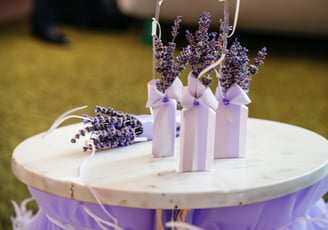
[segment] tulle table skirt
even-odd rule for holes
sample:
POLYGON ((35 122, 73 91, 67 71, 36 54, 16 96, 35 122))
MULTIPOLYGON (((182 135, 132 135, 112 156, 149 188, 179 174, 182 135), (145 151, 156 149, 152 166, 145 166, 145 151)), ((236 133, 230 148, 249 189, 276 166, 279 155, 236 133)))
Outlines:
MULTIPOLYGON (((206 230, 282 230, 286 229, 291 230, 321 230, 328 229, 328 211, 327 204, 322 200, 322 196, 327 192, 328 186, 328 176, 315 184, 300 191, 278 198, 250 204, 231 207, 226 207, 189 210, 185 218, 185 222, 206 230)), ((29 187, 30 192, 35 199, 39 206, 39 210, 32 220, 28 227, 29 230, 45 230, 74 229, 78 230, 93 229, 116 229, 108 224, 113 222, 105 212, 107 212, 117 220, 117 226, 125 230, 158 230, 158 210, 152 209, 147 209, 133 208, 103 205, 104 211, 99 204, 68 199, 57 196, 29 187)), ((179 210, 161 210, 161 215, 160 220, 164 225, 163 229, 171 229, 165 227, 165 222, 174 221, 179 210)))

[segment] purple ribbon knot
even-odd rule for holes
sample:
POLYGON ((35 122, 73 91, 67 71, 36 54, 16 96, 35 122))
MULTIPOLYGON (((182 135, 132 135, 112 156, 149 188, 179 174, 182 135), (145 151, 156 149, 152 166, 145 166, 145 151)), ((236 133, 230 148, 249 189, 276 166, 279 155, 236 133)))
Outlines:
POLYGON ((200 103, 196 100, 194 100, 193 105, 195 106, 199 106, 200 103))
POLYGON ((222 100, 223 104, 227 106, 228 105, 230 104, 230 100, 226 98, 223 98, 222 100))
POLYGON ((168 97, 164 96, 162 99, 162 103, 163 102, 165 103, 169 101, 168 97))

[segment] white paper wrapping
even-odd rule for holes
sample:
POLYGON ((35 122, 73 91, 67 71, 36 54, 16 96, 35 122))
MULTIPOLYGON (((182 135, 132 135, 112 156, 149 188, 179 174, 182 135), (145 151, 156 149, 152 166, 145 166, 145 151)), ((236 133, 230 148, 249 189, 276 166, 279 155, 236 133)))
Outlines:
POLYGON ((204 86, 195 78, 190 74, 188 77, 188 86, 184 87, 183 94, 181 101, 183 108, 181 115, 180 151, 180 154, 178 160, 178 172, 209 171, 211 168, 213 160, 213 155, 215 124, 215 110, 217 107, 217 101, 210 89, 204 86))
POLYGON ((154 79, 148 83, 148 100, 146 106, 151 108, 153 119, 153 125, 152 148, 152 153, 154 157, 164 157, 173 156, 175 148, 176 128, 176 119, 177 113, 176 109, 177 105, 177 100, 180 100, 181 96, 182 87, 182 83, 177 77, 170 87, 163 93, 157 90, 154 79))
POLYGON ((248 107, 244 105, 250 103, 250 99, 247 95, 238 85, 234 84, 228 90, 224 96, 220 87, 217 88, 216 93, 216 98, 218 99, 219 105, 216 113, 215 136, 214 154, 214 158, 231 158, 244 157, 246 153, 247 122, 248 116, 248 107))

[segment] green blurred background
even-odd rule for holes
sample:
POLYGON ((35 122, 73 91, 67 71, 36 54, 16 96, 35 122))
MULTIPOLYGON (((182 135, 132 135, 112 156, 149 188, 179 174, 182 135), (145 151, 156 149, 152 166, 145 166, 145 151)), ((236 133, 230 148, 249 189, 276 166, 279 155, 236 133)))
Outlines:
MULTIPOLYGON (((15 178, 11 170, 11 156, 14 149, 19 143, 30 136, 46 130, 58 115, 67 110, 82 105, 90 106, 84 112, 90 113, 95 105, 109 106, 122 111, 136 114, 149 113, 145 107, 146 97, 146 84, 151 79, 152 47, 144 42, 143 26, 139 25, 124 31, 92 31, 79 28, 65 27, 61 28, 72 41, 71 45, 65 47, 53 45, 39 41, 30 36, 28 22, 23 20, 18 22, 7 24, 0 27, 0 118, 1 122, 0 141, 0 229, 10 229, 10 216, 14 214, 10 200, 20 201, 30 196, 25 186, 15 178)), ((252 57, 264 44, 268 49, 268 57, 259 74, 254 77, 251 86, 250 97, 253 102, 249 105, 250 117, 267 119, 284 122, 303 127, 318 133, 326 138, 328 137, 328 89, 328 52, 327 39, 323 38, 303 37, 267 34, 253 34, 238 32, 239 42, 248 47, 252 57)))

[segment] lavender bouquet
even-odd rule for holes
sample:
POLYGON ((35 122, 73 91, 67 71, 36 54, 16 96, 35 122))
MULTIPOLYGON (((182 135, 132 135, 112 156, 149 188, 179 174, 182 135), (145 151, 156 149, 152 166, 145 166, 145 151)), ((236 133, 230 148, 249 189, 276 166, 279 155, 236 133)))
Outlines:
POLYGON ((257 74, 260 66, 264 63, 267 53, 266 46, 257 52, 257 55, 254 60, 254 64, 249 64, 250 60, 247 54, 249 50, 245 47, 243 47, 236 38, 228 51, 225 58, 224 64, 221 69, 221 77, 219 78, 220 84, 224 94, 230 89, 232 85, 236 84, 244 90, 244 92, 248 94, 249 90, 249 86, 253 75, 257 74))
POLYGON ((83 123, 87 126, 85 128, 80 130, 71 140, 72 143, 76 143, 81 136, 85 136, 86 134, 90 134, 90 139, 91 143, 87 143, 83 148, 84 151, 90 150, 94 147, 96 151, 123 146, 126 146, 132 144, 136 136, 142 134, 143 130, 142 123, 134 116, 130 114, 124 113, 117 111, 110 107, 106 108, 101 106, 97 106, 94 110, 96 116, 85 115, 87 114, 82 115, 83 119, 83 123))
POLYGON ((206 12, 200 16, 198 30, 193 34, 187 30, 186 35, 188 43, 186 50, 188 63, 192 69, 188 76, 188 85, 184 89, 181 101, 183 109, 181 115, 181 125, 180 148, 180 152, 178 170, 179 172, 198 171, 205 171, 210 170, 213 157, 214 139, 214 129, 215 113, 218 103, 209 86, 212 81, 211 73, 215 72, 213 68, 208 69, 221 58, 224 42, 223 37, 215 32, 209 32, 210 22, 210 14, 206 12))
POLYGON ((224 48, 224 35, 222 30, 224 22, 220 21, 221 25, 221 31, 219 34, 216 32, 209 32, 210 24, 211 23, 210 16, 209 12, 205 12, 200 16, 198 29, 193 35, 188 29, 186 32, 186 38, 188 42, 187 48, 188 52, 187 59, 192 69, 191 73, 194 78, 199 78, 203 85, 207 87, 212 83, 212 78, 210 74, 214 72, 214 68, 210 69, 204 76, 200 73, 209 66, 216 62, 221 56, 223 52, 224 48))
POLYGON ((220 75, 219 80, 220 86, 217 87, 216 93, 216 97, 219 103, 216 114, 214 158, 227 158, 244 157, 246 149, 247 122, 248 114, 248 108, 246 105, 251 102, 248 96, 249 86, 253 75, 257 74, 260 66, 262 65, 267 54, 265 46, 260 50, 255 58, 255 64, 250 64, 250 60, 247 54, 248 52, 247 48, 242 46, 236 38, 235 40, 227 51, 223 65, 220 70, 220 75))
POLYGON ((182 18, 179 15, 175 20, 172 26, 172 41, 167 44, 169 45, 164 45, 161 39, 156 35, 154 35, 154 53, 155 69, 156 73, 160 75, 159 79, 154 79, 148 83, 148 96, 147 107, 151 108, 154 123, 153 132, 152 153, 154 157, 165 157, 174 155, 175 146, 176 130, 177 103, 181 98, 181 94, 183 86, 179 78, 180 73, 185 69, 187 63, 186 54, 187 50, 183 49, 179 55, 175 56, 176 48, 176 43, 174 42, 178 34, 178 32, 182 18))
POLYGON ((157 36, 155 36, 154 48, 155 58, 156 63, 155 68, 156 72, 160 75, 160 79, 156 79, 156 87, 159 91, 163 93, 172 85, 175 80, 186 67, 187 61, 187 55, 188 49, 183 49, 179 55, 175 56, 176 49, 176 45, 175 40, 179 32, 178 32, 182 18, 180 15, 175 20, 173 24, 171 33, 172 37, 172 41, 167 43, 169 45, 164 45, 161 39, 157 36))

